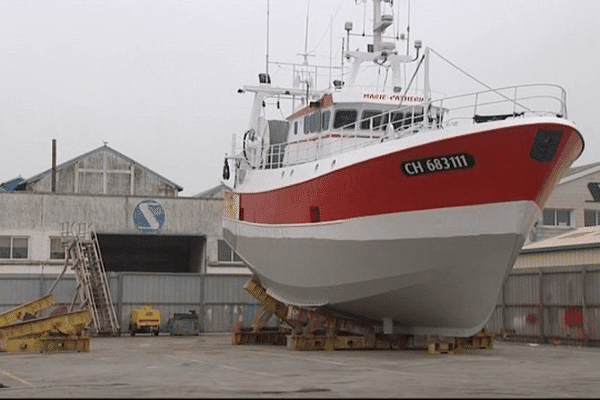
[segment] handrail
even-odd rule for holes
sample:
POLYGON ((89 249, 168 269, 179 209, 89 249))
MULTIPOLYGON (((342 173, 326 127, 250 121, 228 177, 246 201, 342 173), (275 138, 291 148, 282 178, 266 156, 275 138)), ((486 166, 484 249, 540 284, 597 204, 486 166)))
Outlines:
POLYGON ((553 84, 524 84, 445 97, 416 105, 405 105, 354 121, 334 129, 317 132, 308 137, 268 146, 260 146, 248 155, 247 163, 250 168, 271 169, 301 164, 388 140, 395 140, 425 130, 439 130, 462 123, 475 124, 475 115, 501 115, 505 118, 521 118, 525 115, 551 115, 566 118, 567 114, 566 101, 566 92, 561 86, 553 84), (401 119, 393 120, 394 113, 403 115, 401 119), (542 90, 556 90, 560 93, 549 93, 542 90), (363 123, 368 122, 369 129, 362 128, 363 123), (510 97, 501 92, 511 90, 510 97), (530 88, 540 92, 530 93, 530 88), (379 119, 379 123, 375 126, 375 119, 379 119))

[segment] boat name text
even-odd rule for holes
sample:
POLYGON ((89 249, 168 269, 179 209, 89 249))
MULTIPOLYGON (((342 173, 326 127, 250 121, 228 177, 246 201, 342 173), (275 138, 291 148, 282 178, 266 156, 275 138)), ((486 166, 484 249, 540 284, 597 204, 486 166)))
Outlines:
POLYGON ((471 154, 465 153, 447 155, 430 157, 402 162, 401 167, 403 173, 408 176, 418 176, 420 175, 452 170, 472 168, 475 164, 475 159, 471 154))
POLYGON ((399 103, 406 104, 420 104, 425 101, 424 97, 412 95, 392 94, 372 92, 363 92, 362 100, 368 101, 372 101, 385 102, 397 104, 399 103))

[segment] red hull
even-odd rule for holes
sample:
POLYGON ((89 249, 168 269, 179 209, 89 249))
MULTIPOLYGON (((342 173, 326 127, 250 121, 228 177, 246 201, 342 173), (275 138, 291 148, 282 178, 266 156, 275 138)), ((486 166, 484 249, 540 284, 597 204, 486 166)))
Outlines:
POLYGON ((535 201, 541 209, 561 174, 581 154, 583 143, 578 131, 567 125, 547 123, 506 127, 457 137, 427 144, 371 159, 292 186, 260 193, 240 193, 240 220, 257 223, 278 224, 320 222, 341 220, 349 218, 390 213, 521 200, 535 201), (556 151, 549 161, 536 161, 531 155, 533 143, 539 139, 539 129, 562 133, 556 151), (463 168, 454 169, 448 161, 444 161, 451 169, 419 174, 420 168, 413 163, 407 167, 403 162, 421 162, 421 167, 427 172, 425 159, 440 158, 459 154, 472 156, 472 161, 468 167, 459 159, 450 160, 455 165, 463 168))

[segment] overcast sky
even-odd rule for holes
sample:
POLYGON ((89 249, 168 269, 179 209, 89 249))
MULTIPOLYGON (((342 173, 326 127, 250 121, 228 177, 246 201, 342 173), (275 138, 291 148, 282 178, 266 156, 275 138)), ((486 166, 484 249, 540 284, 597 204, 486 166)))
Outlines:
MULTIPOLYGON (((267 0, 51 0, 0 0, 0 183, 19 176, 28 178, 51 167, 51 141, 56 138, 58 164, 108 143, 111 147, 185 188, 181 195, 192 195, 219 185, 224 155, 230 150, 232 133, 242 134, 246 126, 252 94, 237 94, 237 88, 258 82, 257 75, 265 70, 267 0)), ((419 40, 491 87, 527 83, 556 83, 566 88, 569 114, 586 139, 585 151, 575 165, 600 161, 600 138, 595 118, 600 107, 600 0, 411 0, 410 38, 419 40)), ((372 9, 363 17, 364 5, 349 0, 301 0, 270 0, 270 26, 269 55, 271 61, 302 62, 297 53, 304 51, 306 15, 309 9, 308 50, 317 55, 311 61, 324 65, 338 63, 344 23, 353 20, 355 33, 371 32, 372 9)), ((407 0, 395 0, 393 9, 400 12, 400 29, 405 31, 407 0)), ((277 82, 277 68, 270 67, 274 84, 285 86, 292 82, 277 82)))

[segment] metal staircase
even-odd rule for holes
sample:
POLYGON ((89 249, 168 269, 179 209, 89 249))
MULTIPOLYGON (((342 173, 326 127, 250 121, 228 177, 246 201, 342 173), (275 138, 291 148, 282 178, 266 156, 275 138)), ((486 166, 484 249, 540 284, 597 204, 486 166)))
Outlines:
POLYGON ((107 335, 120 336, 120 328, 112 300, 108 281, 102 260, 96 235, 92 230, 92 225, 84 223, 63 223, 61 236, 66 249, 65 265, 60 275, 49 291, 49 294, 68 267, 75 273, 76 281, 76 290, 69 311, 72 311, 77 301, 82 309, 88 309, 91 317, 90 330, 92 335, 107 335))

